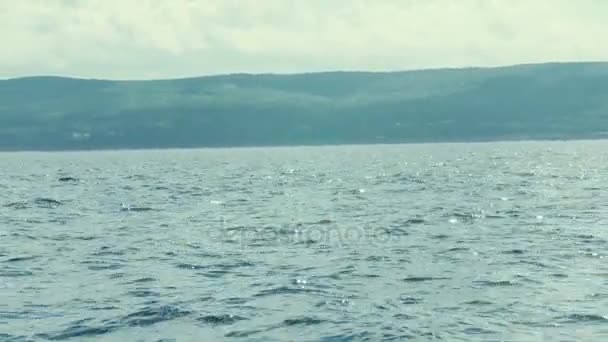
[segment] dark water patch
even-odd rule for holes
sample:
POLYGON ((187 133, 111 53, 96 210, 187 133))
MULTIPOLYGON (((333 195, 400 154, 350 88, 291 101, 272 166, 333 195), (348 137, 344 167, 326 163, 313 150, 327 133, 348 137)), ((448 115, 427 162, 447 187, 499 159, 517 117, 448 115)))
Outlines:
POLYGON ((22 257, 14 257, 4 260, 3 262, 11 263, 16 262, 20 262, 34 260, 40 257, 36 256, 24 256, 22 257))
POLYGON ((224 336, 230 338, 246 338, 259 333, 264 332, 264 330, 258 329, 250 329, 252 330, 234 331, 225 334, 224 336))
POLYGON ((392 235, 395 236, 408 236, 410 233, 406 230, 402 228, 398 227, 389 227, 387 228, 383 228, 383 232, 386 234, 392 235))
POLYGON ((3 268, 5 269, 0 269, 0 277, 27 277, 32 276, 35 274, 33 272, 28 270, 17 269, 3 268))
POLYGON ((130 180, 143 180, 147 179, 146 175, 138 174, 134 174, 136 175, 129 175, 125 177, 125 179, 130 180))
POLYGON ((485 217, 483 218, 487 219, 491 219, 491 220, 495 219, 495 220, 507 218, 505 216, 492 214, 487 214, 483 216, 485 217))
POLYGON ((293 287, 282 286, 274 288, 263 290, 253 295, 255 297, 263 297, 281 295, 304 294, 321 294, 325 292, 321 290, 305 287, 293 287))
POLYGON ((73 177, 69 177, 69 176, 67 177, 62 177, 58 178, 58 181, 61 182, 79 182, 79 179, 73 177))
POLYGON ((51 209, 56 208, 64 204, 61 201, 49 198, 36 198, 33 202, 35 205, 41 208, 46 208, 51 209))
POLYGON ((69 238, 72 240, 90 241, 95 240, 99 238, 96 236, 73 236, 69 238))
POLYGON ((253 267, 257 265, 247 260, 239 260, 234 262, 215 264, 211 266, 223 270, 230 270, 243 267, 253 267))
POLYGON ((451 236, 444 234, 435 234, 437 235, 433 235, 432 234, 431 239, 440 240, 444 240, 449 238, 451 236))
POLYGON ((402 321, 412 320, 416 319, 416 316, 410 315, 403 313, 397 313, 399 314, 394 314, 393 317, 394 318, 398 320, 404 320, 402 321))
POLYGON ((319 243, 319 241, 318 240, 310 239, 305 239, 307 240, 298 241, 296 240, 295 244, 298 245, 302 245, 309 246, 314 245, 319 243))
MULTIPOLYGON (((517 210, 507 210, 503 213, 509 217, 513 218, 517 218, 521 216, 522 215, 521 211, 517 210)), ((501 213, 499 210, 497 213, 501 213)))
POLYGON ((522 249, 510 249, 508 250, 500 252, 503 254, 506 254, 521 255, 526 253, 526 251, 522 249))
POLYGON ((243 305, 247 303, 250 299, 246 298, 236 297, 232 297, 228 298, 225 298, 220 301, 228 305, 243 305))
POLYGON ((514 277, 520 282, 523 283, 542 284, 543 284, 543 282, 532 278, 524 275, 519 274, 514 277))
POLYGON ((126 212, 144 212, 157 211, 159 210, 150 207, 146 207, 130 206, 123 206, 122 208, 121 206, 121 211, 126 212))
POLYGON ((473 301, 468 301, 463 303, 463 305, 482 306, 487 306, 495 304, 489 301, 481 300, 471 300, 473 301))
POLYGON ((407 296, 401 296, 399 299, 400 303, 404 305, 413 305, 422 303, 424 301, 420 298, 413 297, 407 296))
POLYGON ((149 277, 145 277, 143 278, 139 278, 130 282, 130 283, 134 284, 143 283, 153 282, 157 281, 157 279, 149 277))
POLYGON ((547 268, 551 267, 547 264, 534 260, 517 260, 517 261, 505 263, 508 265, 520 264, 521 265, 529 265, 534 266, 540 268, 547 268))
POLYGON ((122 256, 126 254, 126 252, 124 251, 118 250, 120 251, 107 249, 103 249, 101 250, 96 252, 91 255, 96 256, 122 256))
POLYGON ((443 277, 421 276, 413 276, 411 277, 407 277, 403 279, 402 280, 402 281, 407 282, 424 282, 431 281, 444 280, 448 280, 451 278, 443 277))
MULTIPOLYGON (((232 273, 228 271, 216 270, 211 270, 200 274, 202 275, 209 278, 220 278, 228 274, 230 274, 232 273)), ((233 274, 236 276, 237 276, 237 274, 233 274)))
POLYGON ((406 220, 402 223, 405 225, 415 225, 422 224, 426 223, 426 220, 422 218, 411 218, 406 220))
POLYGON ((93 311, 108 311, 119 310, 119 308, 115 306, 92 306, 88 308, 93 311))
POLYGON ((4 333, 0 333, 0 341, 11 342, 28 342, 32 339, 25 336, 23 336, 13 335, 4 333))
POLYGON ((367 278, 381 278, 382 276, 378 274, 361 274, 359 275, 355 275, 356 277, 367 278))
POLYGON ((482 335, 497 334, 498 332, 481 328, 477 327, 470 327, 463 330, 463 333, 467 335, 482 335))
POLYGON ((325 322, 325 320, 320 319, 312 317, 302 317, 298 318, 286 319, 282 322, 282 326, 295 326, 297 325, 308 326, 321 324, 325 322))
POLYGON ((366 331, 362 332, 348 332, 340 334, 323 336, 319 340, 319 342, 337 342, 360 341, 375 341, 374 337, 375 337, 372 333, 366 331))
POLYGON ((470 251, 470 248, 466 247, 453 247, 446 250, 440 252, 438 252, 442 254, 447 253, 459 252, 470 251))
POLYGON ((477 280, 472 283, 476 287, 500 287, 513 286, 517 284, 509 280, 499 281, 478 280, 477 280))
POLYGON ((76 338, 81 338, 94 337, 107 334, 112 332, 120 328, 117 324, 102 326, 98 327, 94 327, 83 325, 75 325, 71 326, 60 332, 53 334, 41 334, 35 335, 39 338, 47 340, 55 341, 71 339, 76 338))
POLYGON ((193 312, 180 309, 174 306, 168 305, 158 307, 148 307, 130 314, 119 320, 120 324, 132 327, 136 326, 139 327, 143 327, 155 324, 160 322, 169 321, 190 315, 193 312))
POLYGON ((138 298, 153 297, 159 297, 161 293, 147 289, 138 289, 136 290, 128 291, 127 295, 138 298))
POLYGON ((248 319, 241 316, 230 314, 222 314, 220 315, 207 315, 199 317, 196 320, 201 323, 215 325, 228 325, 233 324, 239 321, 246 320, 248 319))
POLYGON ((596 314, 581 314, 575 313, 577 314, 572 314, 564 316, 558 317, 557 319, 560 323, 565 324, 591 323, 595 323, 608 324, 608 317, 596 314))
POLYGON ((384 256, 368 256, 365 260, 365 261, 370 262, 383 262, 387 260, 388 259, 384 256))
POLYGON ((100 260, 87 260, 80 263, 87 266, 86 267, 90 270, 94 271, 98 271, 117 270, 122 268, 125 266, 120 262, 115 262, 100 260))
POLYGON ((17 210, 22 210, 30 208, 27 202, 13 202, 11 203, 10 203, 3 205, 3 207, 8 208, 16 209, 17 210))

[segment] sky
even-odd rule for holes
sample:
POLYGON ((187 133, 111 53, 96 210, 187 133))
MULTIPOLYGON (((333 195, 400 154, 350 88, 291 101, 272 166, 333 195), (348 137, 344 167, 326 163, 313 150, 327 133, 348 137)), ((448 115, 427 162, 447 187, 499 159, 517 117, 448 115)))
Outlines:
POLYGON ((0 0, 0 77, 7 78, 37 75, 58 75, 88 78, 121 79, 146 79, 171 78, 230 73, 291 73, 333 70, 358 70, 381 71, 447 67, 489 66, 560 61, 608 61, 608 0, 208 0, 0 0))

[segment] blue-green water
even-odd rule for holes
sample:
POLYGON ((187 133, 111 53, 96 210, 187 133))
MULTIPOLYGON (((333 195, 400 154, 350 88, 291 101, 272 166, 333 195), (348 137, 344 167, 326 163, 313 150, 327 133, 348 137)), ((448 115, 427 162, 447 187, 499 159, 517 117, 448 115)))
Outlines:
POLYGON ((64 153, 0 153, 0 341, 61 340, 88 341, 201 341, 224 340, 271 341, 375 341, 379 340, 514 341, 600 341, 608 337, 608 153, 608 142, 562 142, 272 148, 64 153))

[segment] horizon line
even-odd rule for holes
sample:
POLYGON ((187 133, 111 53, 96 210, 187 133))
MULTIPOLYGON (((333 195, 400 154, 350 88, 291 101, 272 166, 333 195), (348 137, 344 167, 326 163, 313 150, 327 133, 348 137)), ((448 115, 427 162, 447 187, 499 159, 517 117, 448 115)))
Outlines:
POLYGON ((552 61, 494 65, 486 66, 475 65, 467 66, 454 66, 401 69, 378 71, 359 69, 330 69, 322 71, 280 72, 232 72, 191 76, 159 78, 123 79, 119 79, 92 77, 74 76, 63 74, 46 74, 1 78, 0 81, 10 81, 40 78, 54 78, 91 81, 126 82, 172 81, 194 79, 219 77, 234 76, 288 76, 307 75, 337 73, 356 73, 379 74, 402 73, 434 71, 478 70, 512 68, 517 67, 568 64, 608 64, 608 60, 582 60, 580 61, 552 61))

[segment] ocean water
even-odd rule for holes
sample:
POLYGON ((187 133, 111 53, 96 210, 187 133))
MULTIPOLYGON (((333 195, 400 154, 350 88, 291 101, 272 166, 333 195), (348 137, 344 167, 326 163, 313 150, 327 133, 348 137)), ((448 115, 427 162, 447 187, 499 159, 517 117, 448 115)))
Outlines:
POLYGON ((506 341, 603 341, 608 335, 608 141, 265 148, 53 153, 2 153, 0 157, 0 341, 377 341, 381 340, 506 341))

